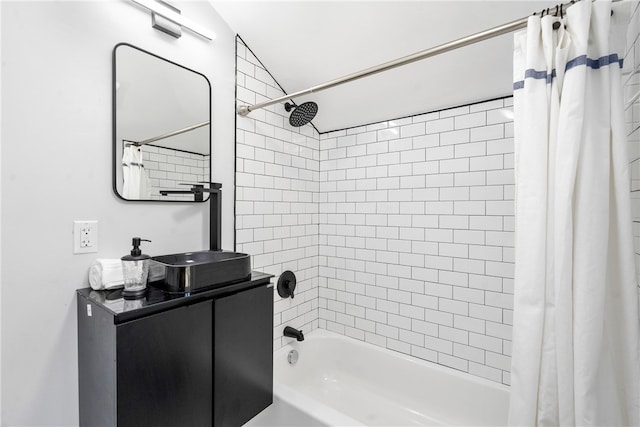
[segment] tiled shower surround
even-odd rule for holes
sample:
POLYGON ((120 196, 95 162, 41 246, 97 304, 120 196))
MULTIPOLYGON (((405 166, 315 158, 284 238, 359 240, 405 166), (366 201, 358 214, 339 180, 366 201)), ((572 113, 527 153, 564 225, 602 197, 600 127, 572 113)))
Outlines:
MULTIPOLYGON (((508 118, 511 102, 508 98, 320 135, 309 125, 292 129, 281 104, 237 118, 236 229, 238 250, 252 254, 253 268, 278 275, 288 269, 297 273, 299 290, 294 299, 282 299, 275 293, 274 350, 282 345, 282 328, 288 324, 308 332, 317 326, 500 382, 508 383, 512 298, 513 254, 513 157, 512 126, 508 118)), ((283 91, 238 37, 238 100, 251 104, 283 95, 283 91)))
MULTIPOLYGON (((237 249, 253 254, 254 268, 277 274, 289 268, 297 274, 301 288, 294 300, 283 300, 275 293, 274 351, 282 345, 282 328, 287 324, 307 331, 319 327, 509 385, 514 263, 514 173, 512 99, 508 97, 319 135, 313 127, 291 128, 281 104, 237 118, 237 249)), ((238 100, 251 104, 283 95, 283 91, 238 37, 238 100)), ((637 25, 630 33, 625 69, 640 56, 637 25)), ((626 115, 631 130, 637 123, 638 100, 626 115)), ((626 84, 625 95, 638 89, 638 74, 626 84)), ((637 129, 630 139, 637 146, 637 129)))
POLYGON ((512 124, 509 117, 511 99, 500 99, 321 135, 320 190, 320 327, 500 382, 508 382, 512 306, 514 190, 512 124))

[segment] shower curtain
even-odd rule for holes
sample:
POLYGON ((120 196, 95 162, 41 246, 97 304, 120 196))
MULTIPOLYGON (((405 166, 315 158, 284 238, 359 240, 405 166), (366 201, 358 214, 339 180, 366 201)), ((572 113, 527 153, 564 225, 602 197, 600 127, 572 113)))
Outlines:
POLYGON ((143 165, 142 151, 139 147, 132 145, 125 145, 123 152, 122 164, 123 166, 123 192, 122 196, 126 199, 149 199, 147 177, 143 165))
POLYGON ((516 165, 516 221, 514 313, 509 421, 511 425, 571 426, 576 425, 610 426, 638 425, 640 414, 638 343, 639 337, 638 299, 633 252, 628 168, 621 82, 621 59, 624 54, 624 13, 611 15, 610 1, 582 1, 567 9, 561 19, 550 16, 529 18, 528 29, 515 35, 514 68, 514 126, 516 165), (555 31, 552 24, 557 21, 562 23, 555 31))

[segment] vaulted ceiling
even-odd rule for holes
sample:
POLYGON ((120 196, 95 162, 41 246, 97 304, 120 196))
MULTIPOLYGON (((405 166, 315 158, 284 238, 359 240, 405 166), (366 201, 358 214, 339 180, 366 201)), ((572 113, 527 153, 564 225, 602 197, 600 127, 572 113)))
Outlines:
MULTIPOLYGON (((313 1, 309 0, 281 1, 210 0, 211 4, 235 32, 239 34, 287 93, 293 93, 358 71, 525 17, 557 3, 547 1, 313 1)), ((320 132, 326 132, 510 95, 512 91, 512 33, 453 51, 296 99, 297 103, 312 101, 318 102, 319 111, 313 123, 320 132)))

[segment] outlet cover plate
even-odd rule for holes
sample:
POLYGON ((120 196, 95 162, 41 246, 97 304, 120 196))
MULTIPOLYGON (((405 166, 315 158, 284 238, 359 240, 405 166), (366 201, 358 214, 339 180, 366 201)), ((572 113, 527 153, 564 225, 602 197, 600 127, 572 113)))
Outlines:
POLYGON ((98 221, 94 220, 74 220, 73 239, 73 254, 86 253, 93 253, 98 252, 98 221))

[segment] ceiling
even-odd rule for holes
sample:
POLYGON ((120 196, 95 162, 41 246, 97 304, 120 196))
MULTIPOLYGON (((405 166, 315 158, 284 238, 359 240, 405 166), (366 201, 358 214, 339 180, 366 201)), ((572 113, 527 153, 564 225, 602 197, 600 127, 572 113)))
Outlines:
MULTIPOLYGON (((318 1, 306 0, 288 1, 210 0, 215 9, 229 25, 247 44, 287 93, 293 93, 392 60, 519 19, 556 4, 548 1, 417 1, 318 1)), ((319 111, 312 123, 321 133, 358 126, 510 95, 512 91, 512 33, 498 37, 296 99, 296 104, 312 100, 318 103, 319 111)))

